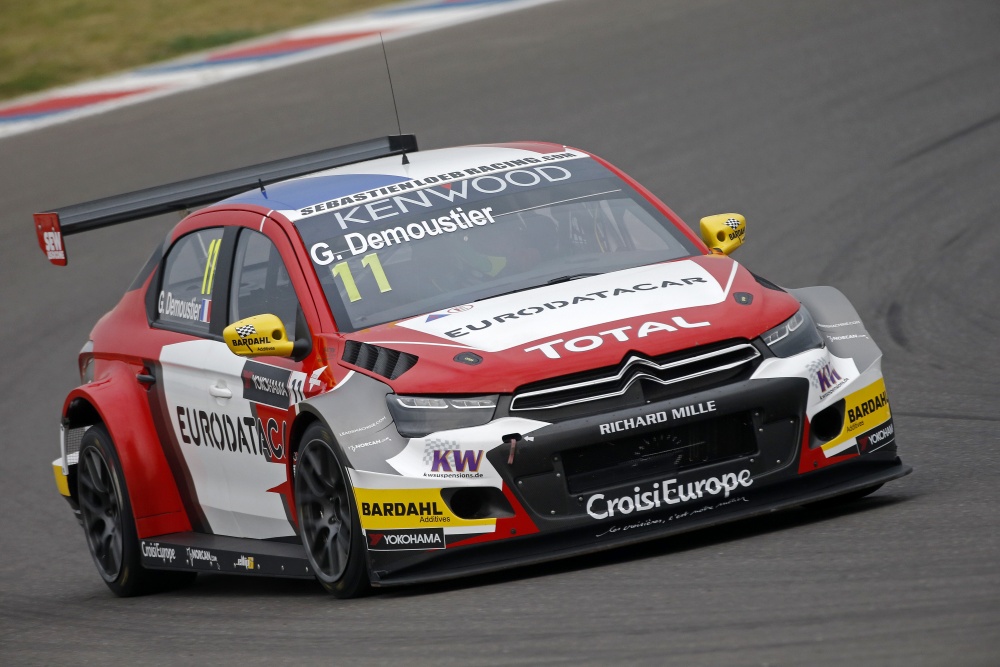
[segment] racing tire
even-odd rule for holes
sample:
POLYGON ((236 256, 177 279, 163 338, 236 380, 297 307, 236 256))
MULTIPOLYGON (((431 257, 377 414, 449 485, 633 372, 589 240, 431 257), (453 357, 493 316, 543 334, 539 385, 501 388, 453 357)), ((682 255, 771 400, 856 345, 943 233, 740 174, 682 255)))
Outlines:
POLYGON ((329 430, 319 423, 315 423, 306 428, 298 454, 295 475, 295 493, 297 514, 301 536, 310 565, 317 579, 326 591, 339 598, 345 599, 363 596, 372 590, 367 570, 366 551, 353 493, 342 456, 329 430))
POLYGON ((110 435, 103 424, 97 424, 88 429, 82 438, 77 467, 77 495, 88 548, 101 577, 114 594, 120 597, 129 597, 178 587, 192 583, 198 574, 193 572, 172 572, 148 570, 141 566, 141 552, 128 492, 121 466, 110 435))

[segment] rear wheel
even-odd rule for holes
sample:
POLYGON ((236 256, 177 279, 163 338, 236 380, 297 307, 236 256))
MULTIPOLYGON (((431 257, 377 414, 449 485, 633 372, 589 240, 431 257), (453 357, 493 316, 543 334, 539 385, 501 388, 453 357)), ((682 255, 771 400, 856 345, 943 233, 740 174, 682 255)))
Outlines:
POLYGON ((312 424, 304 433, 295 473, 295 490, 297 513, 302 540, 311 566, 318 580, 326 590, 339 598, 357 597, 368 592, 370 588, 365 559, 365 549, 349 479, 332 437, 326 428, 319 424, 312 424))
POLYGON ((118 457, 106 428, 99 424, 88 429, 81 442, 77 470, 77 488, 82 521, 88 546, 99 573, 109 588, 118 596, 127 597, 190 583, 197 573, 149 571, 140 565, 140 547, 128 494, 118 457))

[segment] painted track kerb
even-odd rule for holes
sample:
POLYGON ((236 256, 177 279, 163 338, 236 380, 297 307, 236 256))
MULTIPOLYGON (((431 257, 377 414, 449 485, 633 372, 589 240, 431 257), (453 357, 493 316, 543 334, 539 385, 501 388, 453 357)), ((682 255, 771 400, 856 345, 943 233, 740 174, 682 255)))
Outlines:
POLYGON ((0 138, 111 111, 126 106, 271 70, 287 67, 377 43, 381 37, 389 41, 551 2, 558 0, 434 0, 430 2, 406 3, 318 23, 245 42, 26 97, 0 105, 0 138))

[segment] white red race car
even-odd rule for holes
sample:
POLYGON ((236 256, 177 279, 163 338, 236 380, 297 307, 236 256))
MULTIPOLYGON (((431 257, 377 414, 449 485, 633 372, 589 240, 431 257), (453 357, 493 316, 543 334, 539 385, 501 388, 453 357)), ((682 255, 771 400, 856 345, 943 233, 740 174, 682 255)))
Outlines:
POLYGON ((61 456, 53 463, 57 486, 78 514, 99 573, 116 594, 129 595, 177 584, 205 571, 315 578, 343 598, 379 587, 462 576, 629 544, 833 497, 860 497, 911 471, 898 457, 878 350, 848 299, 830 286, 783 290, 726 256, 745 239, 745 219, 734 213, 703 218, 700 238, 647 190, 599 157, 560 144, 510 143, 418 152, 412 135, 383 138, 35 215, 39 243, 51 262, 66 265, 63 235, 211 203, 182 220, 152 256, 116 307, 99 321, 80 355, 81 385, 68 393, 62 416, 61 456))

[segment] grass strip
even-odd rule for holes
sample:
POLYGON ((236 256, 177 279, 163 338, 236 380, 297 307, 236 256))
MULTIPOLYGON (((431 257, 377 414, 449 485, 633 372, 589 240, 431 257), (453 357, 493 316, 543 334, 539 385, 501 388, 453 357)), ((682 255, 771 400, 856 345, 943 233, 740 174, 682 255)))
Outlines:
POLYGON ((291 2, 247 2, 243 0, 0 0, 0 99, 7 99, 225 45, 389 3, 389 0, 295 0, 291 2))

